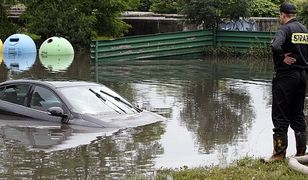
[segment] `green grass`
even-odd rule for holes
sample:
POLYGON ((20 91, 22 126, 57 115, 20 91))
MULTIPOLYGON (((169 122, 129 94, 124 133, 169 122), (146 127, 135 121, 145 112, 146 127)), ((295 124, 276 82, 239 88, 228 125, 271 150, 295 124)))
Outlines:
POLYGON ((276 179, 287 180, 294 179, 299 180, 303 179, 308 179, 308 176, 298 172, 291 170, 288 166, 287 161, 269 164, 265 164, 261 162, 257 159, 247 158, 238 161, 226 168, 213 167, 211 168, 196 168, 194 169, 182 168, 179 170, 170 170, 170 169, 158 171, 156 179, 161 180, 170 180, 168 179, 177 180, 201 180, 206 179, 223 180, 227 179, 244 180, 251 179, 249 180, 267 179, 271 179, 269 180, 276 179))
POLYGON ((266 58, 266 57, 270 58, 272 55, 271 49, 270 49, 269 45, 265 44, 257 44, 245 49, 241 49, 232 47, 207 47, 205 50, 204 54, 207 55, 211 55, 221 57, 241 57, 266 58))

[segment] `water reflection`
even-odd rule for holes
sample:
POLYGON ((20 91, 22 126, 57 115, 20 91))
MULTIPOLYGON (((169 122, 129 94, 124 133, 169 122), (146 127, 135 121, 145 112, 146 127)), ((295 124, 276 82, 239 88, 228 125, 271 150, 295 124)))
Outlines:
POLYGON ((19 53, 15 54, 5 53, 3 55, 4 63, 9 70, 16 72, 21 72, 29 70, 33 65, 35 63, 36 57, 36 53, 19 53))
POLYGON ((72 63, 74 58, 74 54, 64 55, 48 55, 40 54, 39 57, 41 64, 50 71, 53 72, 58 72, 67 70, 68 68, 72 63))
POLYGON ((3 60, 3 56, 1 50, 0 51, 0 65, 1 65, 3 60))
POLYGON ((144 82, 156 82, 159 84, 165 84, 174 85, 188 81, 198 81, 206 79, 213 79, 228 78, 261 81, 270 81, 272 74, 271 60, 252 60, 228 59, 224 60, 224 59, 209 58, 204 60, 155 60, 157 61, 150 60, 126 62, 119 62, 104 64, 92 65, 92 78, 99 82, 113 82, 117 81, 126 82, 135 82, 139 81, 144 82))
POLYGON ((250 96, 245 88, 233 87, 235 85, 228 81, 215 79, 213 80, 209 80, 196 83, 196 82, 191 83, 191 85, 184 88, 182 97, 184 98, 185 103, 181 115, 188 129, 189 130, 197 133, 197 141, 202 144, 202 148, 207 154, 218 144, 230 144, 235 139, 246 139, 246 132, 251 126, 254 115, 253 109, 250 107, 251 101, 250 96))
POLYGON ((51 122, 35 120, 24 117, 17 117, 9 115, 5 115, 1 114, 0 117, 0 135, 1 137, 11 141, 18 145, 23 145, 31 149, 49 151, 53 151, 58 150, 65 149, 69 147, 76 147, 83 144, 89 144, 98 137, 110 135, 118 129, 107 128, 103 129, 99 128, 87 127, 75 125, 68 125, 51 122), (67 147, 68 143, 70 145, 67 147))
MULTIPOLYGON (((271 70, 270 61, 263 60, 256 62, 249 62, 236 59, 223 60, 219 59, 207 59, 203 60, 175 61, 151 61, 120 63, 114 63, 99 65, 92 69, 95 80, 109 84, 130 84, 133 94, 133 101, 141 107, 151 110, 161 109, 165 112, 169 112, 168 116, 171 121, 167 124, 165 136, 162 141, 165 152, 161 157, 157 158, 156 166, 178 167, 182 165, 195 166, 202 165, 227 164, 238 158, 259 150, 256 154, 263 155, 270 153, 271 141, 269 145, 265 143, 262 151, 254 146, 260 143, 255 141, 253 145, 247 142, 256 119, 259 115, 255 111, 264 107, 266 114, 262 120, 263 124, 267 124, 264 121, 268 122, 267 137, 271 137, 271 125, 269 108, 271 90, 270 86, 271 70), (252 99, 250 89, 260 87, 264 87, 259 91, 267 97, 265 102, 259 106, 254 106, 255 99, 252 99)), ((260 132, 252 132, 257 134, 260 132)))
MULTIPOLYGON (((118 132, 112 136, 103 137, 92 143, 63 151, 55 151, 48 153, 42 151, 38 152, 32 152, 24 148, 17 147, 10 141, 6 139, 0 139, 1 158, 0 165, 1 169, 0 173, 2 178, 13 178, 46 179, 64 179, 111 179, 118 178, 122 179, 126 177, 130 174, 146 173, 150 171, 154 171, 153 162, 155 156, 164 153, 159 141, 164 130, 161 124, 155 124, 153 125, 118 132)), ((61 140, 63 134, 62 130, 57 130, 56 134, 52 134, 61 140)), ((35 136, 39 136, 41 132, 37 132, 35 136)), ((65 130, 68 134, 70 133, 65 130)))
MULTIPOLYGON (((149 176, 156 169, 162 167, 180 167, 185 165, 191 167, 215 165, 224 165, 244 156, 248 155, 257 157, 271 154, 272 143, 270 139, 272 135, 271 112, 271 83, 272 71, 271 60, 247 60, 206 58, 202 60, 173 60, 137 61, 97 64, 90 62, 88 54, 77 53, 71 65, 66 64, 53 69, 67 69, 54 72, 43 66, 47 64, 37 59, 34 64, 29 70, 15 75, 14 78, 32 77, 42 79, 74 79, 100 82, 115 90, 128 99, 142 108, 159 113, 168 119, 165 124, 157 124, 144 127, 123 130, 117 133, 112 133, 107 136, 84 131, 74 127, 59 126, 42 129, 35 127, 2 126, 2 130, 4 138, 0 138, 0 151, 3 155, 1 161, 0 167, 4 167, 0 175, 4 177, 23 177, 18 171, 32 179, 43 178, 89 179, 96 178, 125 178, 128 174, 141 173, 149 176), (15 133, 17 137, 32 137, 26 140, 21 138, 17 143, 11 135, 15 133), (49 143, 43 144, 44 141, 35 141, 39 137, 45 139, 49 143), (34 153, 33 149, 41 150, 45 148, 44 152, 34 153), (77 145, 76 142, 82 142, 86 145, 77 145), (20 148, 21 144, 29 148, 20 148)), ((9 69, 2 63, 0 67, 0 81, 5 81, 9 69)), ((293 135, 290 135, 290 147, 294 147, 293 135)), ((288 155, 293 154, 295 149, 289 148, 288 155)))
POLYGON ((44 128, 26 127, 21 127, 16 125, 14 126, 7 126, 1 127, 0 132, 1 137, 16 143, 16 144, 20 145, 24 145, 27 147, 37 149, 49 149, 56 145, 60 144, 73 132, 67 131, 61 127, 57 126, 46 127, 44 128))
POLYGON ((2 82, 6 80, 7 80, 8 71, 4 63, 2 63, 4 62, 0 63, 0 82, 2 82))
MULTIPOLYGON (((20 71, 17 75, 16 73, 10 78, 15 79, 25 78, 44 79, 52 79, 73 80, 71 79, 78 80, 90 80, 90 63, 89 56, 83 52, 79 54, 72 55, 56 56, 42 56, 44 57, 39 56, 31 63, 31 67, 27 65, 30 64, 27 58, 20 58, 18 62, 24 67, 29 67, 26 69, 22 68, 26 70, 20 71)), ((10 73, 10 67, 6 66, 0 65, 0 82, 5 81, 10 73)))

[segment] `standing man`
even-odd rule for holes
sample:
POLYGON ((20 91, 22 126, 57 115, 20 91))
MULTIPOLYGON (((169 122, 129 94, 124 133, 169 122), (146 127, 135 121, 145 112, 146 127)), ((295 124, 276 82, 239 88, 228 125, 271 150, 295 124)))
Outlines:
POLYGON ((272 84, 272 121, 274 126, 273 143, 273 153, 271 157, 263 160, 266 162, 272 162, 284 160, 286 155, 286 151, 288 144, 288 139, 287 134, 289 125, 294 130, 296 142, 296 156, 301 156, 305 154, 306 148, 306 125, 303 111, 304 107, 306 84, 306 71, 308 68, 308 32, 307 28, 296 20, 296 8, 293 4, 287 3, 283 3, 280 7, 280 22, 282 25, 278 30, 271 45, 273 53, 274 59, 275 76, 274 76, 272 84))

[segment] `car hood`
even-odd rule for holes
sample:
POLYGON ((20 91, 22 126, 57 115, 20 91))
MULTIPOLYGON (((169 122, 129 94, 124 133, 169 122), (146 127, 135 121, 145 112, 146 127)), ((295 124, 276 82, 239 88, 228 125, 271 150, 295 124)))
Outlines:
POLYGON ((162 121, 166 120, 165 119, 165 118, 157 114, 147 111, 143 110, 143 111, 139 113, 129 114, 112 115, 100 114, 95 115, 91 114, 81 114, 82 119, 86 121, 88 121, 97 125, 101 127, 112 128, 120 128, 135 127, 142 126, 162 121))

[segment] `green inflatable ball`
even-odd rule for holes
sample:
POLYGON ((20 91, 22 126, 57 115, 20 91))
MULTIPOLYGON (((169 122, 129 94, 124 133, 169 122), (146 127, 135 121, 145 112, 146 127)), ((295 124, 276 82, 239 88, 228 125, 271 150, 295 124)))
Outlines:
POLYGON ((39 54, 42 55, 48 56, 53 55, 69 55, 74 54, 74 50, 73 47, 69 41, 64 38, 60 37, 51 37, 44 41, 39 50, 39 54))

